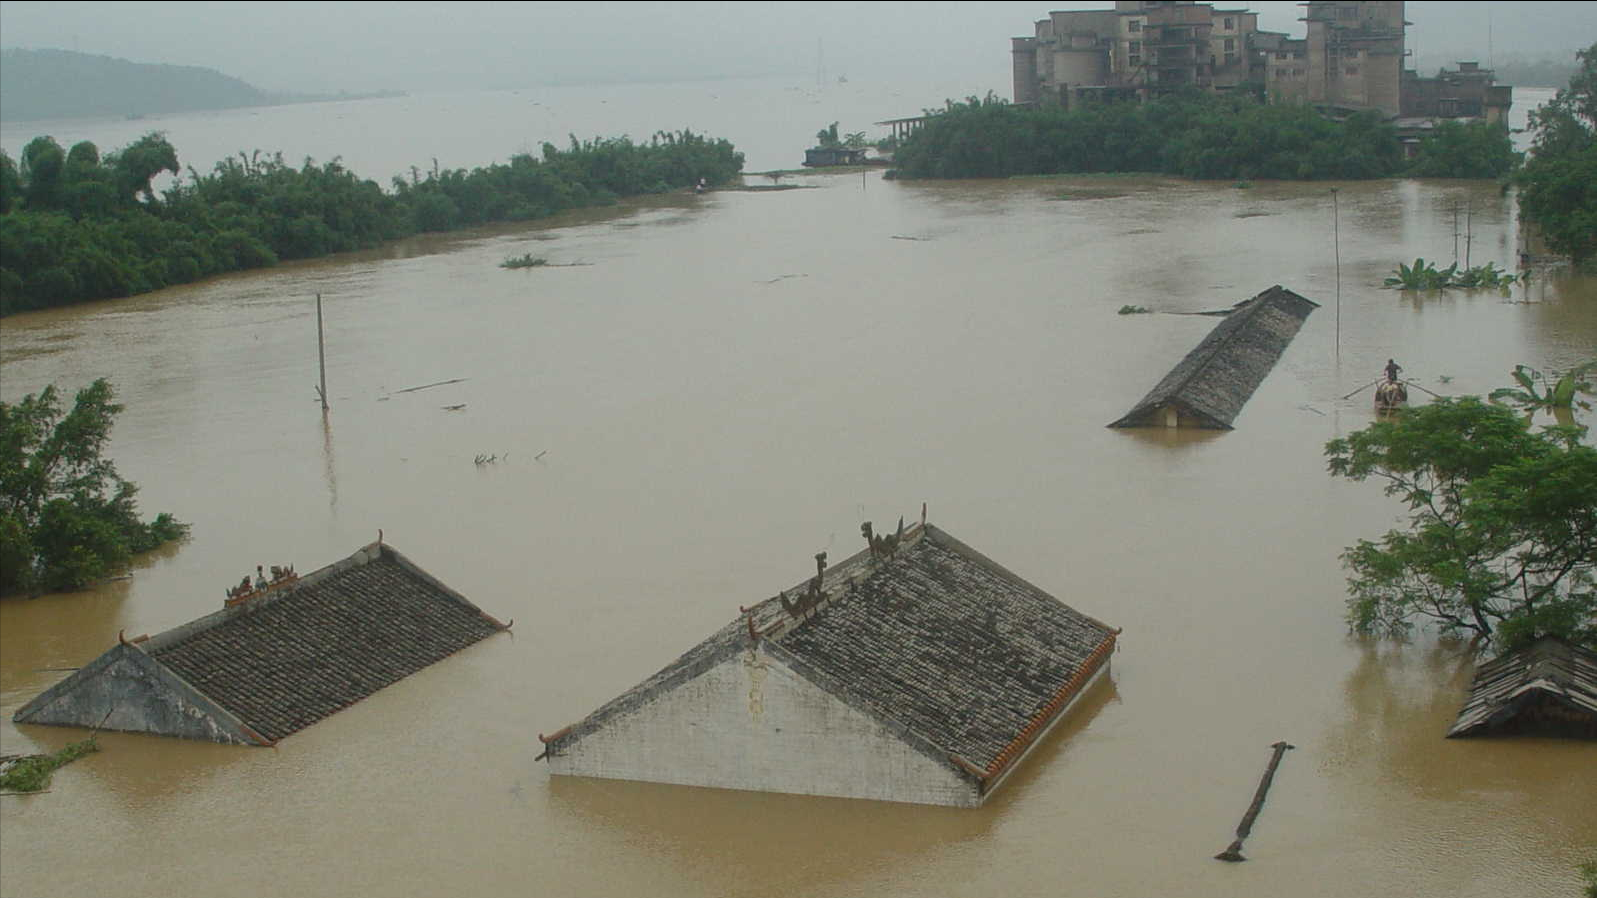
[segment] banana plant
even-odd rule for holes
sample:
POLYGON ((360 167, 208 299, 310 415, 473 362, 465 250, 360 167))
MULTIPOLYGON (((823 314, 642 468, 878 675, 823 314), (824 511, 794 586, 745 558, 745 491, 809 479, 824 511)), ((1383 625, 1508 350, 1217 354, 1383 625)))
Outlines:
POLYGON ((1512 376, 1519 386, 1496 389, 1488 396, 1493 403, 1513 405, 1529 411, 1544 409, 1569 411, 1576 407, 1586 410, 1591 410, 1591 403, 1577 397, 1597 395, 1590 374, 1597 370, 1597 359, 1593 359, 1568 370, 1555 381, 1541 371, 1522 364, 1516 366, 1512 376))
POLYGON ((1400 263, 1393 276, 1385 278, 1384 287, 1406 290, 1440 290, 1450 285, 1457 270, 1457 262, 1447 269, 1437 269, 1434 263, 1428 263, 1422 258, 1416 258, 1413 267, 1400 263))

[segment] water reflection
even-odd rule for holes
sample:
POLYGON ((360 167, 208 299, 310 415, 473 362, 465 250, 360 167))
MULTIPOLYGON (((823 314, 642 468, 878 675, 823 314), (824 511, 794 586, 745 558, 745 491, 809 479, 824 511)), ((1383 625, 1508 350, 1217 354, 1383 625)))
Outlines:
POLYGON ((323 476, 327 487, 329 507, 330 511, 336 515, 338 500, 338 492, 332 428, 329 410, 323 409, 321 417, 322 433, 323 476))
POLYGON ((1534 833, 1551 856, 1597 844, 1597 745, 1588 741, 1525 736, 1448 739, 1443 737, 1463 704, 1477 663, 1474 644, 1458 640, 1427 640, 1414 644, 1360 639, 1357 663, 1342 685, 1348 717, 1326 737, 1327 766, 1332 776, 1371 784, 1381 805, 1395 806, 1414 798, 1424 803, 1405 809, 1406 814, 1440 814, 1438 805, 1481 812, 1483 799, 1504 830, 1534 833))

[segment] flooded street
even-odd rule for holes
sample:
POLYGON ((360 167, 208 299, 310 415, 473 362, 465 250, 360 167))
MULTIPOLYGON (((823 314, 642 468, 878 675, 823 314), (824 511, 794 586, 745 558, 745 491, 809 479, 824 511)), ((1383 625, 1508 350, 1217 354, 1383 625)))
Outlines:
POLYGON ((1372 420, 1367 384, 1390 356, 1432 391, 1481 394, 1508 383, 1513 366, 1569 367, 1597 347, 1597 281, 1555 275, 1505 297, 1491 291, 1403 294, 1378 287, 1400 260, 1453 258, 1453 204, 1471 208, 1471 262, 1515 267, 1513 199, 1486 182, 1223 185, 1131 176, 910 184, 872 174, 787 176, 810 189, 669 196, 524 227, 424 238, 374 251, 0 322, 0 396, 10 403, 53 382, 67 392, 109 376, 125 406, 107 453, 139 488, 145 515, 168 510, 194 526, 191 541, 141 560, 130 578, 89 591, 0 604, 0 753, 58 749, 83 731, 11 724, 16 708, 126 635, 157 633, 219 608, 224 588, 260 563, 316 570, 378 537, 513 627, 265 750, 104 733, 102 751, 57 772, 51 794, 0 799, 0 894, 16 897, 90 895, 112 883, 135 894, 833 896, 1137 896, 1576 895, 1579 865, 1597 858, 1597 746, 1546 739, 1444 741, 1472 668, 1457 645, 1360 640, 1346 635, 1341 548, 1395 524, 1402 509, 1378 488, 1328 477, 1321 448, 1372 420), (1124 629, 1112 676, 981 810, 965 810, 547 776, 536 742, 658 670, 748 606, 809 575, 814 553, 858 551, 860 522, 914 518, 925 501, 932 522, 1079 610, 1124 629), (1115 314, 1125 304, 1167 313, 1222 309, 1277 283, 1321 304, 1226 434, 1107 430, 1216 324, 1211 316, 1115 314), (1218 863, 1276 740, 1292 742, 1240 865, 1218 863), (316 293, 325 299, 329 414, 317 407, 316 293), (546 267, 503 271, 500 261, 530 252, 546 267))

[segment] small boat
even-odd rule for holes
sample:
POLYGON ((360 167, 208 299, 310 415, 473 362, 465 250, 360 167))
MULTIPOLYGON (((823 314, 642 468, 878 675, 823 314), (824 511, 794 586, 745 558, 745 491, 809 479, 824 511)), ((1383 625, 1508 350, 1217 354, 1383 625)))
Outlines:
POLYGON ((1402 381, 1389 379, 1378 384, 1374 396, 1374 409, 1377 414, 1394 412, 1398 409, 1406 406, 1408 401, 1408 394, 1406 386, 1402 381))

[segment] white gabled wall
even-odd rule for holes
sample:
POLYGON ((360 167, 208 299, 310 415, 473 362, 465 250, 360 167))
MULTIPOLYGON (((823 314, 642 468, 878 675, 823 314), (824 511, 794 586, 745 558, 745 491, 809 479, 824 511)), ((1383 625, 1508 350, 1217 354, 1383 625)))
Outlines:
POLYGON ((634 711, 608 721, 549 760, 552 773, 705 786, 959 806, 977 806, 982 801, 974 783, 920 753, 872 719, 837 700, 768 655, 751 649, 740 653, 634 711))

